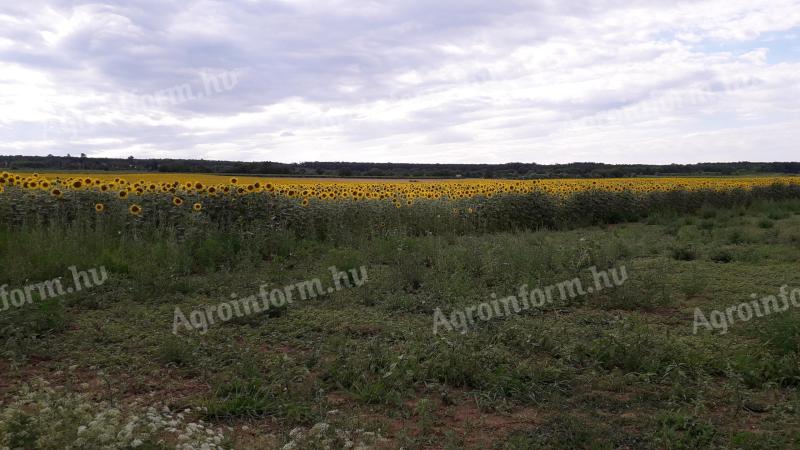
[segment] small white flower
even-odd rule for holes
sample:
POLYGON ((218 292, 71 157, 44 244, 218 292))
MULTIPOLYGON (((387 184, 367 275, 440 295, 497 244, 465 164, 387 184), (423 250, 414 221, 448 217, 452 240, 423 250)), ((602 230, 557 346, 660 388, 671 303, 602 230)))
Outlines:
POLYGON ((330 426, 326 423, 322 422, 314 425, 309 432, 310 437, 311 436, 316 436, 324 434, 328 429, 329 427, 330 426))

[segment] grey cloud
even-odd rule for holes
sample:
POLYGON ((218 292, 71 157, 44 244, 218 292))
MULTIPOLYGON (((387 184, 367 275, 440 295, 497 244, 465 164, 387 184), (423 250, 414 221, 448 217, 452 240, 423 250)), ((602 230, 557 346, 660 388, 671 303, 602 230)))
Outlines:
MULTIPOLYGON (((673 90, 680 91, 700 85, 711 91, 718 90, 723 76, 714 67, 730 68, 734 64, 718 59, 706 59, 669 40, 670 33, 695 28, 705 34, 711 25, 670 22, 655 16, 646 26, 633 22, 612 26, 601 19, 638 8, 669 18, 677 3, 664 0, 570 2, 506 0, 493 1, 471 0, 305 3, 278 1, 110 1, 95 3, 61 0, 34 0, 25 4, 8 2, 0 8, 10 19, 0 35, 16 45, 0 48, 0 62, 44 74, 54 86, 52 108, 64 121, 82 123, 80 137, 119 139, 118 148, 154 148, 167 152, 188 152, 199 145, 235 143, 241 146, 241 157, 258 154, 246 139, 263 139, 266 147, 319 135, 345 145, 397 145, 416 139, 434 145, 471 142, 471 137, 453 128, 479 122, 485 131, 518 139, 552 136, 565 122, 634 106, 673 90), (194 92, 203 92, 202 74, 237 70, 241 71, 235 87, 199 98, 163 104, 146 125, 139 112, 119 100, 121 96, 150 96, 189 85, 194 92), (627 75, 631 79, 625 86, 585 89, 572 96, 526 96, 517 92, 547 82, 554 84, 627 75), (335 115, 300 117, 290 112, 255 121, 232 121, 237 115, 256 114, 289 101, 299 101, 323 111, 332 107, 346 110, 335 115), (48 47, 44 32, 58 25, 48 10, 73 18, 86 17, 59 41, 48 47), (562 43, 573 55, 542 56, 538 67, 520 66, 526 61, 512 61, 511 56, 524 47, 536 58, 562 43), (226 129, 202 130, 188 124, 199 117, 232 124, 226 129), (401 82, 398 77, 413 71, 421 75, 416 82, 401 82), (158 116, 172 119, 159 124, 158 116), (270 136, 285 138, 272 142, 270 136)), ((53 152, 114 151, 113 145, 86 144, 64 132, 53 152)), ((0 128, 6 142, 36 141, 30 122, 23 121, 0 128)), ((768 87, 779 94, 783 88, 773 84, 768 87)))

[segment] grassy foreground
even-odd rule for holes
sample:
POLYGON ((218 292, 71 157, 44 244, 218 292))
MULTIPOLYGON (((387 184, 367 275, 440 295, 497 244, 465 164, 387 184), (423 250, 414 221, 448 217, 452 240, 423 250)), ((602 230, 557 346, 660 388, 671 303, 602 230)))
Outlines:
POLYGON ((641 222, 558 231, 497 232, 480 235, 387 233, 339 242, 274 232, 257 240, 223 232, 119 234, 106 227, 46 226, 0 230, 0 279, 10 290, 61 276, 71 280, 70 265, 82 270, 104 266, 109 277, 102 285, 0 312, 0 448, 201 448, 212 443, 227 448, 422 448, 798 448, 800 439, 800 309, 732 324, 726 334, 703 329, 693 334, 695 307, 707 313, 778 292, 780 286, 800 287, 800 200, 757 201, 747 207, 703 208, 693 214, 651 214, 641 222), (446 312, 516 293, 520 285, 544 286, 588 275, 590 266, 600 269, 625 266, 630 280, 618 287, 477 324, 467 333, 432 333, 435 308, 446 312), (283 287, 316 277, 331 285, 330 265, 342 270, 365 266, 369 277, 362 285, 209 326, 207 333, 183 328, 173 335, 175 306, 186 312, 257 293, 261 285, 283 287))

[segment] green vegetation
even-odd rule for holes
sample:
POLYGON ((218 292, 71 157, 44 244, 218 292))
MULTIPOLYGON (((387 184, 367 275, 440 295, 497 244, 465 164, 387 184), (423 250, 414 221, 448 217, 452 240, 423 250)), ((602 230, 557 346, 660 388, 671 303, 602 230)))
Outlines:
MULTIPOLYGON (((692 206, 626 216, 585 214, 572 230, 566 222, 537 230, 502 223, 471 230, 418 215, 379 223, 374 211, 344 210, 337 226, 322 219, 291 222, 291 226, 267 227, 262 220, 239 227, 226 223, 99 223, 92 218, 59 218, 40 224, 6 215, 0 230, 0 279, 10 290, 57 277, 71 277, 68 267, 108 269, 108 280, 100 286, 0 312, 0 447, 61 448, 77 440, 77 427, 106 411, 82 449, 108 432, 116 436, 149 406, 187 412, 180 428, 201 421, 224 433, 225 448, 278 448, 291 441, 300 448, 343 448, 348 441, 376 448, 753 448, 798 448, 800 442, 800 311, 794 310, 733 325, 727 334, 693 331, 693 309, 717 310, 775 292, 784 285, 800 289, 800 199, 769 200, 755 196, 741 202, 700 201, 692 206), (622 286, 476 325, 468 334, 432 333, 434 309, 449 311, 515 293, 520 285, 543 286, 586 275, 591 266, 603 269, 625 265, 631 279, 622 286), (285 286, 315 277, 330 283, 329 265, 344 269, 366 265, 370 279, 362 286, 290 304, 280 311, 212 325, 206 334, 185 330, 172 335, 175 306, 187 311, 258 293, 260 285, 285 286), (43 405, 65 405, 63 427, 52 425, 56 413, 43 405), (37 377, 48 381, 53 390, 34 382, 37 377)), ((137 422, 123 448, 139 438, 144 448, 173 448, 179 441, 166 427, 144 433, 145 422, 137 422)), ((507 218, 515 209, 496 201, 507 218)), ((433 202, 424 216, 437 217, 433 202)))

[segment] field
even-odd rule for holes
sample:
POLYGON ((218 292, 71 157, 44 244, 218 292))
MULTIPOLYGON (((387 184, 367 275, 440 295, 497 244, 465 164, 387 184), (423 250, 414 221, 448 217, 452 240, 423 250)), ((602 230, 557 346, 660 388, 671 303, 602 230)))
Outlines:
POLYGON ((348 181, 150 174, 3 173, 0 194, 0 448, 293 449, 354 448, 394 449, 675 448, 783 449, 800 447, 800 311, 790 294, 800 286, 800 179, 789 177, 725 178, 642 178, 562 180, 348 181), (743 319, 741 305, 755 301, 766 308, 743 319), (532 299, 528 308, 510 308, 509 296, 532 299), (535 305, 533 291, 549 292, 548 298, 535 305), (623 275, 599 284, 597 273, 623 275), (774 307, 787 292, 787 308, 774 307))

